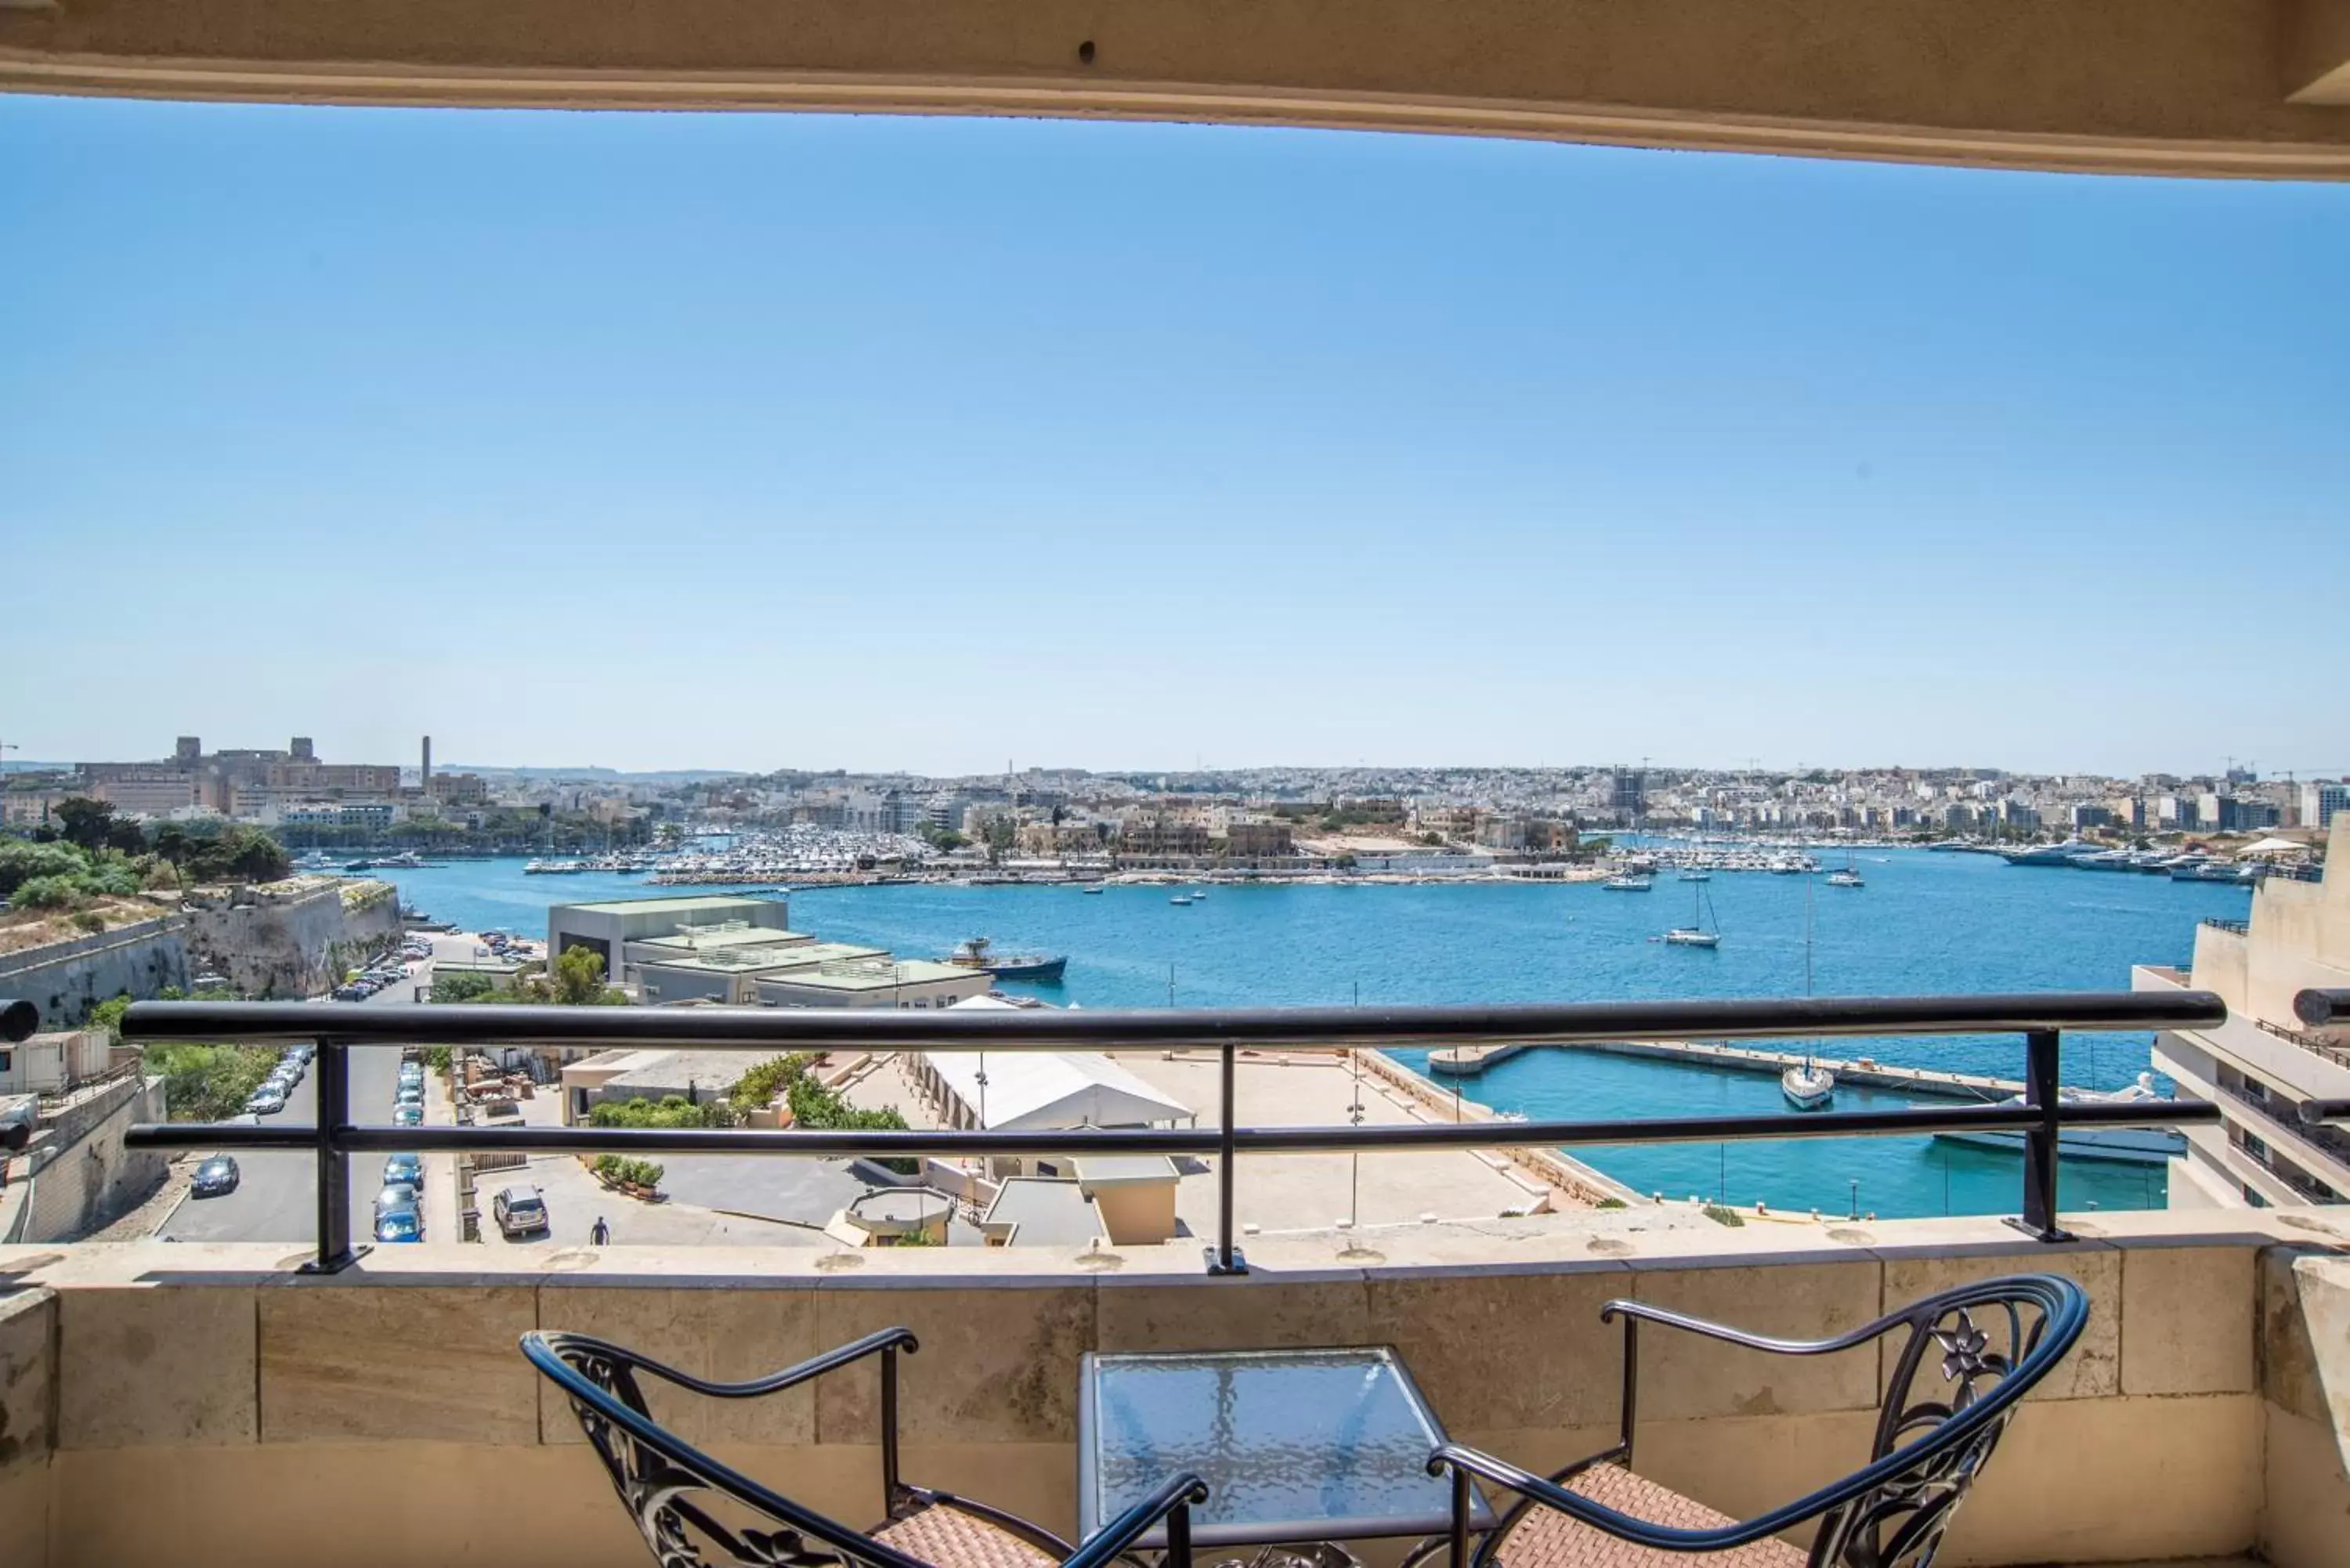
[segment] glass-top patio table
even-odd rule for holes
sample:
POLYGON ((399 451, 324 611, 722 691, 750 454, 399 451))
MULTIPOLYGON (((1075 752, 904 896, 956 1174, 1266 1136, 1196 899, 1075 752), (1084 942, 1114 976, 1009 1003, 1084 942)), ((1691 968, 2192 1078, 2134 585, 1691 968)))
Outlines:
MULTIPOLYGON (((1427 1473, 1427 1458, 1447 1438, 1393 1348, 1372 1346, 1302 1350, 1085 1355, 1077 1414, 1081 1542, 1175 1473, 1195 1470, 1211 1489, 1208 1502, 1193 1511, 1192 1540, 1202 1547, 1409 1537, 1442 1533, 1451 1523, 1449 1481, 1427 1473)), ((1482 1495, 1472 1495, 1472 1532, 1490 1530, 1495 1520, 1482 1495)), ((1155 1530, 1138 1544, 1154 1550, 1165 1546, 1164 1530, 1155 1530)))

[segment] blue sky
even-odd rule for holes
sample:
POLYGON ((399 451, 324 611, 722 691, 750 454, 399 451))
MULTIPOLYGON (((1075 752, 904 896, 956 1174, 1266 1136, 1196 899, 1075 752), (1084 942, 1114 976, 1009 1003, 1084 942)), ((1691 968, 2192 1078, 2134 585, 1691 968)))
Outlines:
POLYGON ((325 110, 7 99, 0 114, 0 578, 10 585, 0 738, 36 758, 159 755, 179 732, 245 746, 306 732, 336 759, 407 758, 426 732, 443 760, 660 766, 1146 767, 1288 763, 1966 763, 2043 769, 2350 768, 2350 622, 2337 602, 2350 523, 2350 190, 2299 185, 2085 179, 1348 133, 932 119, 325 110))

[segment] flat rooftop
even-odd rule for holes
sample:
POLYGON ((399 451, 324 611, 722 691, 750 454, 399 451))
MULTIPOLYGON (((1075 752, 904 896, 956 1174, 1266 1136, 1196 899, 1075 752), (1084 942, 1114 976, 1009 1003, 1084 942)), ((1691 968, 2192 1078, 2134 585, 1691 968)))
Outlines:
POLYGON ((921 960, 901 961, 894 963, 853 960, 846 961, 828 961, 775 977, 775 983, 836 991, 863 991, 968 978, 976 972, 970 968, 921 960))
POLYGON ((734 897, 702 895, 605 900, 554 906, 550 913, 569 909, 616 915, 718 913, 749 908, 772 907, 775 901, 734 897))
POLYGON ((983 1227, 1013 1226, 1010 1243, 1024 1246, 1048 1245, 1085 1246, 1097 1239, 1107 1239, 1096 1204, 1082 1191, 1079 1182, 1071 1179, 1021 1177, 1006 1179, 981 1221, 983 1227))
POLYGON ((656 947, 682 953, 702 952, 737 947, 785 946, 815 943, 813 935, 773 927, 763 927, 729 922, 718 929, 629 939, 632 945, 656 947))

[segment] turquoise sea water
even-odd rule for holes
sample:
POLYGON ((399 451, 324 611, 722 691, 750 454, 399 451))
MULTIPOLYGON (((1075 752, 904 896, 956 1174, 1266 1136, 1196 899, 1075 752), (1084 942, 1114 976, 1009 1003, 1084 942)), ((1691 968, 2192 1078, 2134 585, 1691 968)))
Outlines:
MULTIPOLYGON (((1617 1000, 1801 995, 1805 877, 1720 873, 1704 886, 1725 939, 1718 950, 1668 947, 1648 939, 1690 918, 1693 888, 1664 874, 1648 895, 1608 892, 1596 885, 1217 887, 1202 903, 1175 908, 1166 888, 1130 887, 1087 897, 1071 888, 920 886, 810 889, 792 895, 792 925, 827 939, 885 946, 903 956, 941 956, 963 938, 986 933, 1003 950, 1044 949, 1070 954, 1066 983, 1035 993, 1090 1007, 1165 1007, 1184 1006, 1617 1000)), ((2012 867, 1989 856, 1871 849, 1858 857, 1868 887, 1855 892, 1813 881, 1814 992, 1825 995, 2127 988, 2133 962, 2185 963, 2200 917, 2243 917, 2250 897, 2241 888, 2132 875, 2012 867)), ((2019 1199, 2018 1159, 1912 1137, 1582 1149, 1578 1155, 1639 1189, 1843 1213, 1853 1206, 1889 1215, 2012 1211, 2019 1199)), ((1577 1051, 1529 1052, 1477 1079, 1468 1092, 1487 1104, 1536 1116, 1591 1118, 1764 1111, 1782 1107, 1775 1079, 1577 1051)), ((463 926, 542 933, 548 904, 651 893, 637 877, 526 877, 512 858, 393 874, 409 903, 463 926)), ((1835 1053, 2019 1078, 2022 1044, 2012 1036, 1838 1043, 1835 1053)), ((2165 1199, 2160 1170, 2067 1162, 2063 1197, 2065 1209, 2159 1207, 2165 1199)), ((2149 1035, 2078 1035, 2066 1039, 2063 1076, 2069 1085, 2119 1087, 2148 1065, 2149 1035)), ((1903 1103, 1902 1096, 1841 1088, 1839 1108, 1903 1103)))

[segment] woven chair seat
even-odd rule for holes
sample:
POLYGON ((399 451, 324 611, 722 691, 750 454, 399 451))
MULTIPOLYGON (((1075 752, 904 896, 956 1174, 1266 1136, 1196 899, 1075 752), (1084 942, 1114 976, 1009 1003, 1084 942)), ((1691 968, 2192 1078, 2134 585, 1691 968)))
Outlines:
POLYGON ((893 1521, 871 1532, 878 1540, 938 1568, 1055 1568, 1057 1559, 1035 1545, 985 1520, 949 1505, 934 1505, 904 1519, 893 1521))
MULTIPOLYGON (((1729 1551, 1696 1553, 1660 1550, 1622 1540, 1555 1510, 1537 1507, 1522 1519, 1501 1542, 1492 1559, 1498 1568, 1806 1568, 1807 1552, 1772 1536, 1729 1551)), ((1562 1482, 1565 1489, 1608 1508, 1657 1525, 1690 1530, 1721 1528, 1737 1521, 1615 1464, 1601 1464, 1562 1482)))

